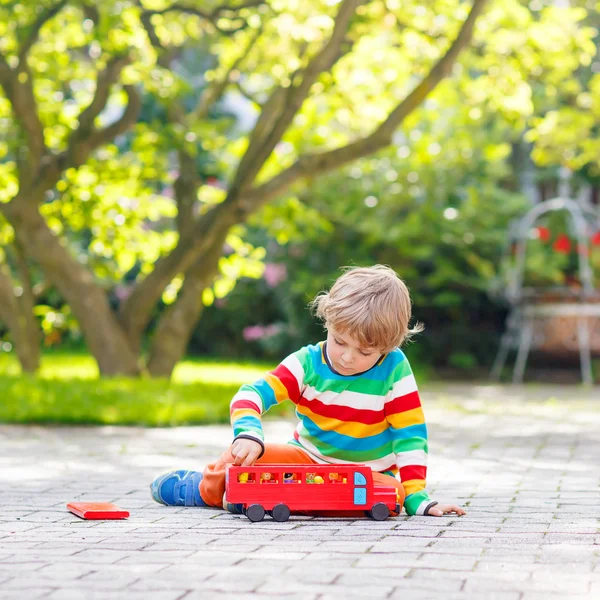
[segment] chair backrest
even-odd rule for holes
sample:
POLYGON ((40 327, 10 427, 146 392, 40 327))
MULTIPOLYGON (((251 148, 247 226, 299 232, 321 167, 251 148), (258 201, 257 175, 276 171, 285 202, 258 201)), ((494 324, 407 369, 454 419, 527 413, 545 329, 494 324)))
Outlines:
POLYGON ((566 211, 572 221, 578 245, 578 268, 581 287, 577 294, 583 298, 593 295, 594 291, 593 275, 589 259, 589 242, 587 232, 587 222, 586 217, 598 222, 600 218, 593 209, 583 207, 572 199, 559 197, 537 204, 520 219, 515 230, 516 238, 516 262, 507 288, 506 295, 509 301, 516 304, 523 300, 523 283, 526 259, 527 245, 531 228, 541 216, 549 212, 562 210, 566 211))

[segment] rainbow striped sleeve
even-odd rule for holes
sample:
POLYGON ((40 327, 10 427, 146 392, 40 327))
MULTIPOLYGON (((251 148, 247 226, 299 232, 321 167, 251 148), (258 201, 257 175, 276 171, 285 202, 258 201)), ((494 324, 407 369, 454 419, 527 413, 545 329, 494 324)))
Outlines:
POLYGON ((422 515, 431 502, 430 498, 425 490, 426 482, 428 444, 427 439, 427 430, 415 379, 408 361, 404 360, 397 366, 392 389, 386 400, 385 409, 386 418, 392 438, 392 448, 395 455, 400 478, 406 493, 405 504, 405 509, 408 515, 422 515))
POLYGON ((264 437, 262 428, 261 415, 275 405, 287 399, 292 400, 296 405, 300 399, 304 376, 304 368, 301 360, 304 349, 290 355, 272 371, 268 373, 262 378, 252 384, 243 384, 232 400, 230 406, 230 416, 234 434, 234 438, 240 435, 254 437, 262 441, 264 437))

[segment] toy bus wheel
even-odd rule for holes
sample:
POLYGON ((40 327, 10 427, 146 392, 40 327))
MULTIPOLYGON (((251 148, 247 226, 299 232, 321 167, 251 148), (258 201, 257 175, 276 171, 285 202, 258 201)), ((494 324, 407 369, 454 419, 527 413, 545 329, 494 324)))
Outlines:
POLYGON ((377 503, 371 508, 370 513, 371 518, 377 521, 382 521, 387 519, 390 515, 390 510, 385 504, 381 503, 377 503))
POLYGON ((284 504, 280 504, 275 506, 272 510, 272 516, 275 521, 280 522, 284 522, 288 520, 290 516, 290 510, 288 506, 284 504))
POLYGON ((262 521, 265 515, 265 510, 261 505, 257 504, 251 504, 246 510, 246 515, 250 521, 255 522, 262 521))

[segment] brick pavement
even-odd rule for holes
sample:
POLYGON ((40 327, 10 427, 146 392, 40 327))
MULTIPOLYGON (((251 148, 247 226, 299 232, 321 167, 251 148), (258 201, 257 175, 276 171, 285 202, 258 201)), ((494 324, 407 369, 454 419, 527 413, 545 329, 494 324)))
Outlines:
MULTIPOLYGON (((467 505, 468 517, 401 517, 385 521, 293 518, 285 524, 267 520, 256 524, 218 510, 161 507, 151 501, 147 487, 154 475, 170 468, 198 468, 215 456, 231 437, 227 426, 164 429, 0 426, 0 599, 105 600, 171 600, 269 598, 327 599, 364 598, 543 600, 564 597, 571 599, 600 597, 600 522, 598 513, 600 473, 600 389, 530 386, 523 388, 451 385, 426 388, 422 393, 430 429, 429 489, 435 498, 467 505), (72 500, 110 500, 132 512, 128 521, 84 522, 65 511, 65 503, 72 500)), ((289 422, 268 421, 266 427, 269 441, 286 441, 292 427, 289 422)))

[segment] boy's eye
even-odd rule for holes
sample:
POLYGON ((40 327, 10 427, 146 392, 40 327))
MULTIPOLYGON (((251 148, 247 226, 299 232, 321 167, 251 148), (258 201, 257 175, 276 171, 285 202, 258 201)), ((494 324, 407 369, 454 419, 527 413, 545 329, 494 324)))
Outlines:
POLYGON ((336 344, 340 345, 344 345, 343 342, 340 341, 334 337, 335 338, 333 338, 336 344))
POLYGON ((367 357, 371 356, 371 353, 365 353, 361 351, 360 350, 360 354, 363 356, 367 357))

